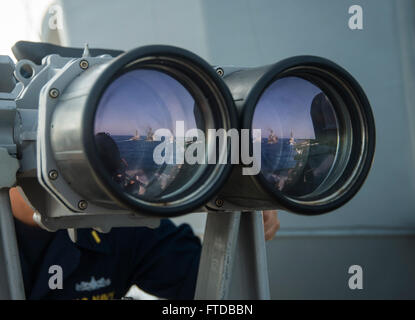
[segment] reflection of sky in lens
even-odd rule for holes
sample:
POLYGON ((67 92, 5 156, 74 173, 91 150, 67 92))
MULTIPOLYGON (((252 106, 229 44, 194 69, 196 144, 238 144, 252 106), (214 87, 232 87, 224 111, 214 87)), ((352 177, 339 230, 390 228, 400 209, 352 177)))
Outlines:
POLYGON ((113 135, 134 135, 137 129, 140 136, 145 136, 150 128, 154 131, 160 128, 164 128, 168 129, 175 135, 175 125, 176 121, 184 121, 185 131, 196 127, 194 112, 195 101, 186 89, 176 80, 170 76, 162 72, 148 69, 138 69, 129 72, 121 76, 111 83, 103 95, 98 106, 95 121, 95 132, 107 132, 113 135))
MULTIPOLYGON (((253 129, 262 129, 261 160, 261 171, 271 188, 279 191, 291 197, 301 197, 326 189, 323 185, 331 170, 335 158, 337 147, 338 128, 336 116, 333 106, 325 94, 316 86, 306 80, 295 77, 286 77, 276 81, 267 88, 261 97, 255 110, 253 124, 253 129)), ((257 141, 257 137, 253 138, 257 141)))
MULTIPOLYGON (((171 134, 176 135, 176 122, 180 121, 186 131, 196 127, 196 116, 199 125, 203 126, 203 117, 192 96, 185 87, 174 78, 163 72, 152 69, 137 69, 121 75, 108 86, 99 102, 95 118, 95 133, 104 132, 109 134, 109 138, 114 141, 119 152, 119 165, 116 174, 109 172, 112 178, 124 191, 137 198, 158 201, 172 192, 186 186, 195 172, 187 169, 183 169, 181 165, 173 164, 157 164, 154 159, 154 150, 161 143, 155 135, 157 129, 169 129, 171 134)), ((100 143, 99 138, 95 142, 100 143)), ((176 144, 175 140, 169 140, 176 144)))
POLYGON ((262 129, 262 137, 268 137, 271 129, 280 138, 289 138, 292 131, 295 138, 306 139, 315 139, 313 124, 310 114, 311 104, 315 96, 322 92, 318 87, 303 79, 295 77, 286 77, 276 81, 268 87, 262 95, 256 107, 253 120, 253 129, 262 129))

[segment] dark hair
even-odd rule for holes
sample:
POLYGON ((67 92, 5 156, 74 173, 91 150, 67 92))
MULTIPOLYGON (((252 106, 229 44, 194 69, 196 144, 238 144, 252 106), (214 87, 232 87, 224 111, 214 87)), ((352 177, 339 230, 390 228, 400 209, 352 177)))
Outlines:
POLYGON ((119 171, 121 164, 121 159, 120 152, 117 145, 110 135, 104 132, 100 132, 95 135, 95 139, 100 159, 107 170, 109 171, 110 175, 114 175, 119 171))

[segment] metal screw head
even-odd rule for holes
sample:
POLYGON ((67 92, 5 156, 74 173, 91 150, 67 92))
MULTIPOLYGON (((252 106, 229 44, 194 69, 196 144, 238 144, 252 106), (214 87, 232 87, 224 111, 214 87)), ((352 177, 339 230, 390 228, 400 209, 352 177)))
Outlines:
POLYGON ((83 210, 87 209, 88 205, 88 202, 84 200, 80 200, 78 204, 78 208, 82 210, 83 210))
POLYGON ((56 180, 58 177, 58 172, 55 170, 51 170, 48 174, 49 178, 52 180, 56 180))
POLYGON ((224 74, 224 70, 222 68, 218 67, 217 69, 216 67, 216 73, 220 76, 222 77, 224 74))
POLYGON ((52 88, 49 92, 49 96, 52 98, 57 98, 59 95, 59 90, 55 88, 52 88))
POLYGON ((215 203, 217 207, 222 207, 224 203, 225 202, 221 199, 217 199, 216 198, 215 203))
POLYGON ((86 69, 89 67, 89 62, 86 60, 82 60, 81 59, 80 64, 81 69, 85 70, 86 69))

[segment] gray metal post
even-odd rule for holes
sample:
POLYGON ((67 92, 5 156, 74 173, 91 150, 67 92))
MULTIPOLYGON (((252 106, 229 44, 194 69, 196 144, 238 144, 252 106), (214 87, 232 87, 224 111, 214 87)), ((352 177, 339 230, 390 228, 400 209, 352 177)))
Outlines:
POLYGON ((229 290, 233 265, 233 261, 235 254, 241 214, 240 212, 227 213, 217 212, 210 212, 207 218, 199 269, 195 297, 195 299, 228 299, 229 290))
POLYGON ((21 300, 25 299, 24 287, 20 263, 19 253, 16 238, 13 218, 10 204, 9 189, 3 188, 5 189, 0 189, 0 266, 0 273, 2 274, 0 278, 0 299, 6 299, 21 300))
POLYGON ((240 226, 238 236, 236 255, 235 257, 229 296, 230 299, 253 299, 266 300, 270 299, 270 294, 268 274, 268 267, 265 242, 263 220, 261 211, 245 212, 241 214, 240 226))
POLYGON ((260 211, 242 213, 238 212, 229 213, 223 212, 212 212, 208 214, 196 290, 195 299, 270 299, 266 252, 262 215, 260 211))

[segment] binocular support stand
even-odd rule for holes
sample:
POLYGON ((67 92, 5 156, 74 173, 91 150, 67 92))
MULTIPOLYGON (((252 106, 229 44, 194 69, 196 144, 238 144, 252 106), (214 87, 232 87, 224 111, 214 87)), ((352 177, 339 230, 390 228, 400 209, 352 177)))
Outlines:
POLYGON ((251 211, 249 212, 209 212, 206 225, 195 296, 199 300, 208 299, 217 300, 248 299, 269 300, 270 296, 267 261, 262 211, 251 211))
POLYGON ((1 188, 0 191, 0 299, 3 300, 8 299, 17 300, 21 300, 25 299, 24 285, 21 270, 19 254, 15 232, 14 222, 12 213, 8 188, 1 188))

